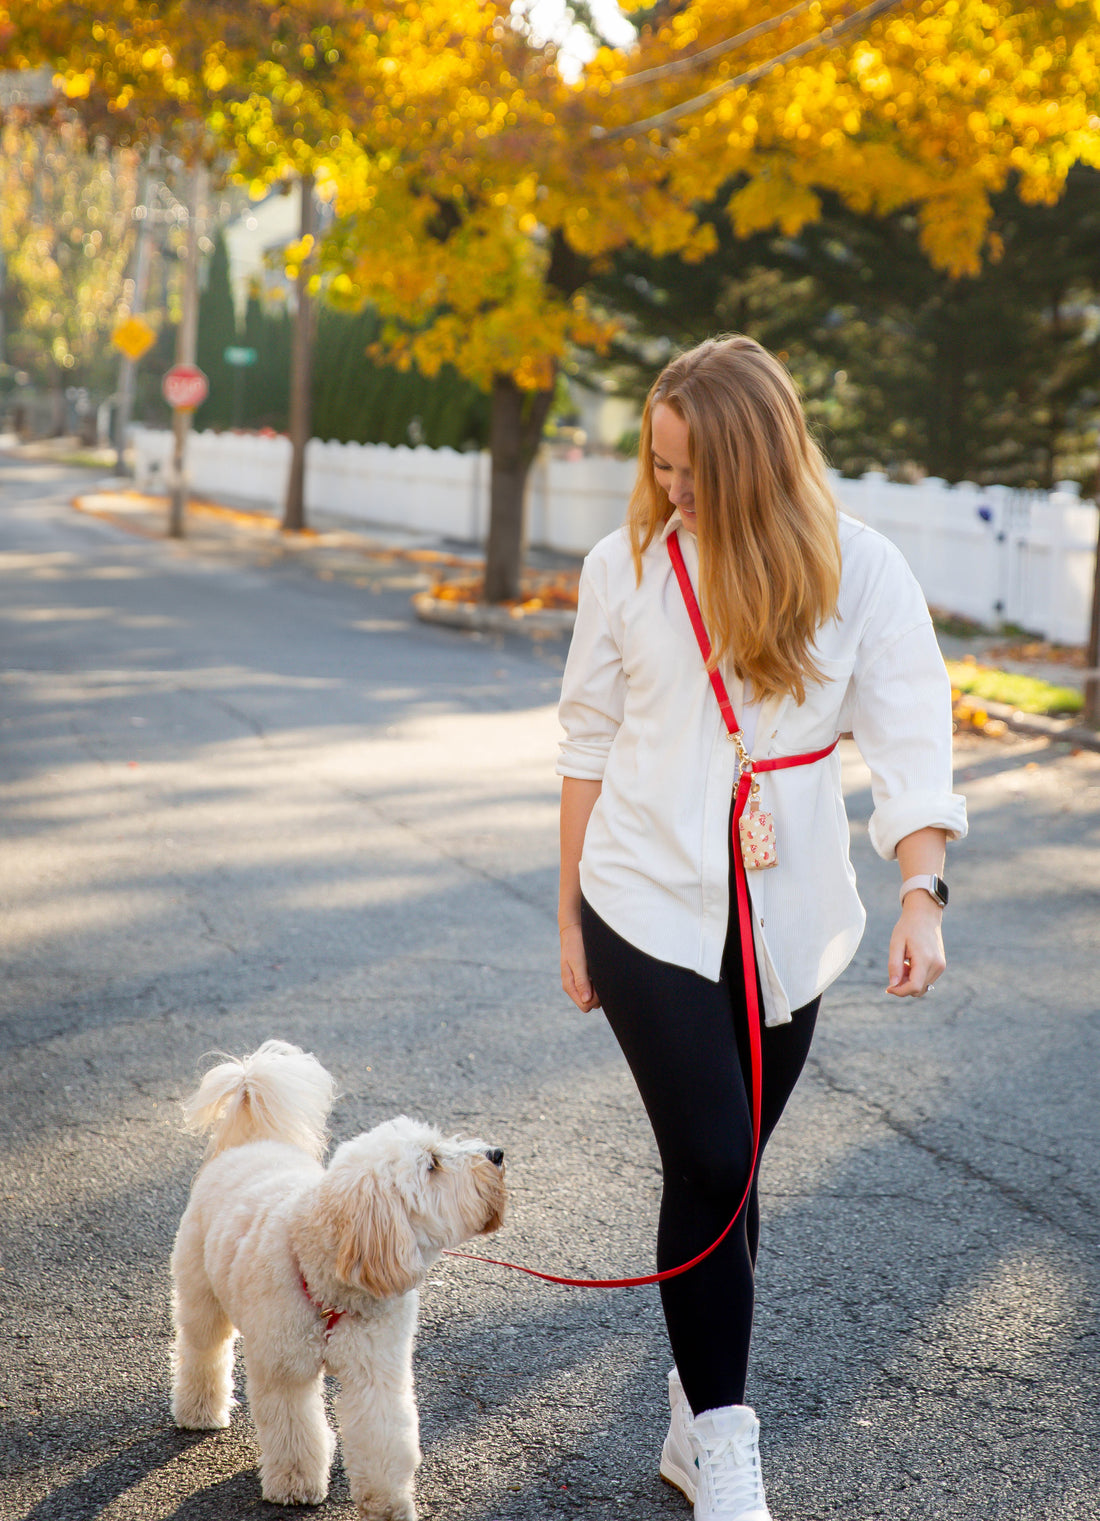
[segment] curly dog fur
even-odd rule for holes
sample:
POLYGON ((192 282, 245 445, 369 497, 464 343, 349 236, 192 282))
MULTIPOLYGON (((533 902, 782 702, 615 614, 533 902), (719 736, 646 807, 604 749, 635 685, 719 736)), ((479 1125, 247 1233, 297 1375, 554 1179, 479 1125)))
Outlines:
POLYGON ((253 1056, 214 1067, 184 1106, 189 1127, 209 1136, 208 1151, 181 1222, 172 1255, 174 1323, 172 1414, 180 1428, 213 1429, 228 1426, 232 1404, 233 1342, 238 1331, 243 1338, 248 1401, 258 1436, 263 1497, 278 1504, 319 1504, 326 1496, 335 1440, 325 1416, 322 1393, 325 1370, 339 1380, 338 1414, 350 1491, 363 1521, 415 1521, 413 1477, 420 1458, 411 1362, 420 1284, 442 1250, 499 1227, 506 1202, 501 1152, 481 1141, 446 1138, 433 1127, 402 1116, 342 1144, 324 1168, 325 1124, 334 1096, 333 1080, 314 1057, 282 1041, 268 1041, 253 1056))

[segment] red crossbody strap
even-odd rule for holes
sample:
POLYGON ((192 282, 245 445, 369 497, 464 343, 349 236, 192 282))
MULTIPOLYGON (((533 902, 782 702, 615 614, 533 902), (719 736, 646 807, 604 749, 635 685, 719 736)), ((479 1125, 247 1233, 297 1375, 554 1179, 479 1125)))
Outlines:
POLYGON ((814 751, 791 756, 782 756, 753 761, 754 772, 779 770, 809 764, 824 759, 835 750, 839 742, 839 736, 827 746, 814 751))
MULTIPOLYGON (((712 648, 684 560, 677 533, 673 533, 667 540, 669 554, 696 638, 705 663, 710 659, 712 648)), ((802 754, 752 761, 753 772, 778 770, 812 763, 825 758, 836 748, 839 738, 824 748, 802 754)), ((728 731, 732 734, 741 731, 722 677, 716 666, 708 674, 728 731)))
MULTIPOLYGON (((677 532, 667 538, 668 551, 705 665, 710 660, 712 648, 684 559, 677 532)), ((722 675, 716 667, 707 672, 728 730, 731 734, 741 732, 722 675)))

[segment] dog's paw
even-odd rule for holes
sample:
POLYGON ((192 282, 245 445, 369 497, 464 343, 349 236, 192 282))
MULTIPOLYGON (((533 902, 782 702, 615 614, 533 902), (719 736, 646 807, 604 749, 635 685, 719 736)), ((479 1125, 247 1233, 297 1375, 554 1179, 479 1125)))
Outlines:
POLYGON ((228 1428, 231 1423, 231 1410, 235 1401, 211 1403, 200 1400, 186 1400, 178 1397, 172 1400, 172 1414, 174 1422, 178 1428, 186 1430, 219 1430, 228 1428))
POLYGON ((292 1472, 264 1475, 262 1486, 262 1496, 265 1501, 285 1505, 321 1505, 327 1497, 328 1489, 327 1478, 321 1480, 292 1472))
POLYGON ((368 1499, 357 1501, 357 1521, 418 1521, 415 1505, 411 1498, 398 1498, 400 1499, 380 1500, 368 1499))

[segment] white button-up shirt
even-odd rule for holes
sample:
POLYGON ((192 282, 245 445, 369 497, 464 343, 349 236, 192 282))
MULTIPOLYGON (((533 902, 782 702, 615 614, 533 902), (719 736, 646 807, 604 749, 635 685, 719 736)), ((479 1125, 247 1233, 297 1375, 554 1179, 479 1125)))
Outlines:
MULTIPOLYGON (((606 537, 586 557, 559 711, 565 734, 556 771, 562 776, 602 781, 601 792, 588 822, 580 867, 581 891, 596 912, 622 938, 657 959, 689 968, 716 982, 720 976, 729 912, 729 822, 738 765, 664 543, 681 525, 676 512, 643 556, 638 584, 625 528, 606 537)), ((841 513, 842 574, 837 616, 819 629, 814 654, 824 684, 808 683, 803 704, 786 695, 759 704, 752 754, 757 759, 814 751, 850 731, 872 773, 874 809, 868 830, 875 850, 889 860, 901 838, 926 826, 940 826, 955 840, 966 835, 965 799, 952 791, 950 686, 923 595, 899 550, 876 532, 841 513)), ((775 819, 779 865, 748 873, 756 952, 768 1025, 783 1023, 840 975, 857 949, 866 922, 851 862, 837 751, 821 762, 759 774, 760 803, 775 819)), ((698 549, 693 535, 684 529, 679 539, 693 584, 698 587, 698 549)), ((723 670, 735 714, 746 694, 731 670, 723 670)))

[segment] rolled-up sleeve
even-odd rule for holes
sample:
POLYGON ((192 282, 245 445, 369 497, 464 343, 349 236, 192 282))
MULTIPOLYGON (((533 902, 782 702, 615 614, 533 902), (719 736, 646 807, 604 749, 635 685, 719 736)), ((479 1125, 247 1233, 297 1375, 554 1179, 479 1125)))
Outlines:
POLYGON ((909 627, 882 642, 874 641, 867 664, 857 667, 850 696, 850 730, 872 774, 873 812, 868 826, 871 843, 881 858, 893 859, 899 839, 924 827, 940 827, 953 839, 962 839, 967 831, 965 799, 952 790, 952 724, 950 683, 931 621, 925 612, 909 627))
POLYGON ((620 644, 616 638, 591 565, 586 561, 580 578, 577 616, 563 678, 559 718, 566 735, 560 745, 556 771, 560 776, 601 781, 609 751, 622 722, 626 687, 620 644))

